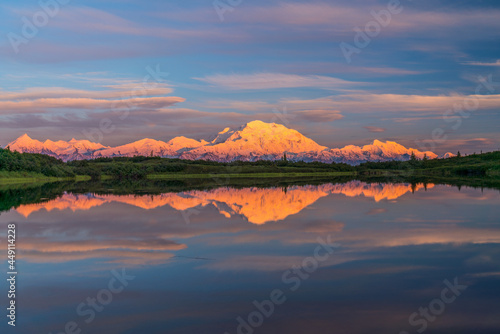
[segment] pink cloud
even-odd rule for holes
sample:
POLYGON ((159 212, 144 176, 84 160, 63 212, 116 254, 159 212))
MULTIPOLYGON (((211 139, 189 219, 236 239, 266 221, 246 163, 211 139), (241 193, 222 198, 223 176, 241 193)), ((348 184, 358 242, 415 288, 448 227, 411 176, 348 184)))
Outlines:
POLYGON ((282 103, 296 107, 318 108, 319 109, 327 107, 332 108, 332 107, 342 111, 349 111, 359 113, 378 111, 395 112, 407 111, 424 113, 443 112, 452 109, 455 104, 463 104, 465 100, 472 104, 472 101, 477 101, 477 109, 492 109, 500 107, 500 95, 441 95, 437 96, 421 95, 383 94, 355 93, 357 94, 348 94, 310 100, 282 100, 282 103))
POLYGON ((180 97, 148 97, 144 98, 132 98, 111 100, 88 98, 48 98, 19 101, 0 101, 0 113, 4 115, 23 113, 37 113, 44 112, 48 109, 81 109, 90 110, 98 108, 103 109, 130 108, 148 108, 155 109, 173 105, 185 101, 185 99, 180 97))
POLYGON ((499 59, 495 61, 497 62, 482 62, 474 61, 466 62, 462 63, 465 65, 478 66, 500 66, 500 59, 499 59))
POLYGON ((379 133, 384 132, 387 130, 384 128, 372 126, 365 126, 362 128, 364 128, 370 132, 375 133, 379 133))
POLYGON ((301 120, 312 122, 329 122, 342 119, 344 117, 339 110, 318 109, 320 110, 307 110, 297 111, 293 112, 293 116, 297 116, 301 120))
MULTIPOLYGON (((376 12, 387 9, 386 3, 375 6, 360 6, 321 2, 293 3, 281 1, 267 6, 251 5, 232 11, 224 17, 224 24, 237 24, 245 26, 251 25, 255 27, 280 26, 290 29, 296 29, 327 26, 333 28, 337 26, 336 33, 352 32, 354 27, 361 26, 374 19, 370 12, 372 10, 376 12)), ((404 9, 401 13, 392 15, 390 23, 384 30, 394 33, 404 33, 408 31, 425 30, 433 30, 439 27, 457 27, 472 26, 476 27, 480 25, 490 28, 500 26, 498 19, 500 10, 492 9, 487 11, 451 9, 442 12, 439 7, 435 7, 428 11, 405 7, 404 3, 400 4, 404 9)), ((195 10, 186 10, 155 13, 149 15, 179 21, 194 21, 198 23, 220 23, 212 8, 207 8, 195 10)))
POLYGON ((152 88, 148 88, 141 83, 127 83, 129 84, 115 85, 109 85, 104 87, 111 87, 115 89, 99 90, 92 90, 72 89, 61 87, 31 87, 19 92, 2 91, 0 88, 0 101, 11 100, 31 100, 49 98, 85 98, 106 99, 124 97, 129 97, 134 94, 139 96, 139 94, 152 96, 155 95, 167 95, 174 91, 170 88, 161 84, 157 84, 152 88))
POLYGON ((284 88, 315 87, 316 88, 330 89, 343 88, 350 86, 356 85, 356 83, 332 77, 315 75, 298 75, 278 73, 258 73, 254 74, 230 74, 228 75, 218 74, 196 79, 212 85, 232 90, 258 90, 284 88))

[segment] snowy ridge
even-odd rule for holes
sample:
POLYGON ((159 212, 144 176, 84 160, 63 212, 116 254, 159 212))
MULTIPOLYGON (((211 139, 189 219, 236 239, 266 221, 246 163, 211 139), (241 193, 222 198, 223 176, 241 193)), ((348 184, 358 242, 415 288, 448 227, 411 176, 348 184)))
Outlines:
MULTIPOLYGON (((439 158, 436 154, 430 151, 424 152, 411 148, 407 148, 395 142, 390 141, 384 142, 375 139, 372 144, 361 146, 349 145, 343 148, 336 148, 332 149, 318 144, 297 131, 276 123, 267 123, 256 120, 243 125, 236 129, 226 128, 220 132, 210 141, 190 139, 182 136, 174 138, 167 142, 147 138, 131 143, 115 147, 106 146, 86 140, 55 141, 47 140, 43 142, 30 138, 26 133, 7 145, 12 151, 47 154, 66 161, 106 157, 158 156, 172 158, 191 159, 205 159, 226 162, 237 160, 249 161, 264 160, 279 160, 286 153, 288 161, 304 161, 341 162, 354 165, 368 161, 409 160, 413 152, 417 158, 422 159, 425 155, 430 159, 439 158)), ((445 157, 454 156, 450 153, 446 153, 445 157)))

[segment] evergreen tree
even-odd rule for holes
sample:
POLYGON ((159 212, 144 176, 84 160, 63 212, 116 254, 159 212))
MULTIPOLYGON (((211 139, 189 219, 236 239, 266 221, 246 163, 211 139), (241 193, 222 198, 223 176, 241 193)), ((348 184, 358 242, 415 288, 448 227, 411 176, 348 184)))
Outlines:
POLYGON ((412 161, 416 161, 416 157, 414 151, 412 151, 410 160, 412 161))
POLYGON ((422 165, 424 168, 428 167, 428 158, 426 153, 425 152, 422 160, 422 165))

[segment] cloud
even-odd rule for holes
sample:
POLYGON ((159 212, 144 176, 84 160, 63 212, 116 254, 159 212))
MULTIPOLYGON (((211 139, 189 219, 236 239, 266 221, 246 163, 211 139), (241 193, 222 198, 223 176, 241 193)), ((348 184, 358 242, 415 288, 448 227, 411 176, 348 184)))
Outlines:
MULTIPOLYGON (((467 107, 477 106, 477 110, 488 110, 500 108, 500 94, 494 95, 461 95, 457 94, 443 95, 417 95, 395 94, 377 94, 360 91, 361 92, 334 95, 313 99, 300 99, 284 98, 274 102, 259 101, 227 100, 206 101, 198 105, 213 109, 232 109, 246 111, 268 111, 270 115, 273 110, 286 108, 290 114, 295 114, 304 120, 313 121, 336 120, 342 118, 342 114, 349 113, 363 114, 370 113, 384 114, 396 112, 400 113, 409 112, 412 116, 392 118, 398 122, 406 122, 421 119, 442 119, 446 112, 447 119, 458 115, 458 108, 456 114, 452 113, 455 105, 467 107)), ((376 133, 384 132, 386 128, 371 126, 364 126, 366 130, 376 133)), ((263 115, 257 114, 252 114, 256 117, 263 115)))
POLYGON ((320 110, 308 110, 298 111, 292 112, 293 116, 298 116, 298 119, 307 121, 312 122, 330 122, 336 120, 342 119, 343 115, 337 110, 324 110, 318 109, 320 110))
POLYGON ((144 108, 155 109, 173 105, 185 101, 185 99, 180 97, 149 97, 145 98, 135 98, 110 100, 87 98, 47 98, 28 101, 0 101, 0 114, 27 113, 44 113, 48 109, 83 109, 87 110, 96 109, 113 109, 144 108))
POLYGON ((379 133, 384 132, 387 130, 384 128, 372 126, 365 126, 362 128, 364 128, 370 132, 375 133, 379 133))
POLYGON ((312 75, 298 75, 278 73, 258 73, 256 74, 231 74, 227 75, 219 74, 194 79, 202 81, 211 85, 231 90, 259 90, 285 88, 295 88, 308 87, 326 89, 339 89, 349 87, 357 83, 347 81, 340 79, 326 76, 312 75))
POLYGON ((500 66, 500 59, 499 59, 495 61, 497 62, 483 62, 473 61, 467 62, 461 63, 465 65, 476 66, 500 66))
POLYGON ((365 214, 368 215, 375 215, 385 213, 387 212, 387 209, 383 208, 375 208, 370 210, 365 214))
MULTIPOLYGON (((280 26, 287 29, 295 29, 304 31, 305 26, 309 29, 326 27, 337 28, 333 33, 350 33, 354 27, 359 26, 373 20, 370 9, 348 1, 331 3, 321 1, 304 3, 281 2, 270 4, 255 3, 251 5, 246 6, 245 10, 235 10, 224 16, 224 23, 232 27, 236 24, 246 27, 250 25, 255 28, 273 26, 280 26)), ((423 30, 432 30, 438 27, 476 26, 481 25, 487 27, 492 25, 498 26, 498 9, 485 10, 480 8, 474 9, 449 8, 445 11, 440 11, 439 5, 433 5, 431 10, 418 9, 414 6, 404 5, 404 11, 391 17, 391 22, 385 29, 395 33, 404 33, 408 31, 423 30)), ((196 9, 191 8, 187 10, 183 10, 155 13, 155 16, 181 21, 190 20, 199 23, 220 23, 218 18, 212 11, 208 11, 204 8, 196 9)), ((386 3, 371 8, 376 12, 387 8, 386 3)))
POLYGON ((229 37, 233 32, 216 29, 183 29, 171 28, 164 25, 156 26, 142 24, 126 19, 114 14, 99 9, 83 6, 67 8, 62 11, 53 19, 52 26, 65 30, 73 31, 85 34, 119 34, 129 36, 138 36, 155 37, 163 39, 182 39, 195 37, 204 39, 213 38, 229 37))
POLYGON ((327 97, 309 100, 295 100, 289 99, 280 101, 293 107, 322 108, 334 108, 343 112, 348 111, 358 113, 364 113, 377 111, 388 112, 400 112, 404 111, 424 114, 428 113, 443 112, 452 109, 455 104, 462 105, 466 102, 470 105, 477 100, 477 109, 494 109, 500 107, 500 95, 416 95, 394 94, 386 94, 354 93, 327 97))
POLYGON ((331 74, 333 75, 346 74, 350 75, 355 74, 360 74, 364 77, 387 77, 425 74, 433 72, 433 70, 416 70, 383 66, 376 67, 366 66, 346 66, 344 58, 339 61, 326 61, 322 62, 318 61, 311 61, 299 60, 301 61, 279 62, 273 65, 273 67, 283 72, 298 74, 304 74, 308 75, 312 73, 322 73, 322 75, 331 74))
POLYGON ((168 107, 185 101, 184 98, 172 96, 154 96, 157 95, 165 95, 171 93, 172 89, 163 84, 158 84, 150 88, 146 85, 132 83, 122 84, 109 85, 103 90, 91 90, 73 89, 58 87, 34 87, 19 91, 4 91, 0 90, 0 115, 16 115, 20 113, 25 113, 29 114, 38 113, 48 113, 49 110, 67 111, 73 109, 94 111, 97 109, 104 110, 108 109, 113 110, 126 108, 129 109, 141 108, 146 109, 156 109, 168 107))
MULTIPOLYGON (((312 54, 317 52, 316 44, 324 47, 328 45, 336 46, 341 42, 352 42, 355 34, 353 29, 373 20, 370 8, 347 2, 331 4, 320 1, 314 3, 266 2, 246 3, 244 8, 226 13, 225 21, 221 23, 213 7, 194 4, 185 6, 159 5, 159 10, 144 11, 144 6, 135 9, 134 4, 113 13, 113 7, 106 6, 106 10, 82 6, 69 6, 60 11, 50 22, 46 29, 49 33, 37 36, 37 41, 23 47, 26 51, 16 55, 16 61, 20 59, 38 62, 53 62, 86 59, 111 59, 142 56, 153 56, 177 54, 196 54, 200 51, 233 54, 237 52, 251 54, 256 50, 268 52, 270 43, 285 45, 307 41, 307 46, 293 49, 286 47, 287 54, 312 54)), ((430 10, 420 10, 407 3, 403 12, 393 16, 389 25, 383 28, 383 33, 377 39, 408 38, 409 34, 416 34, 416 40, 409 41, 407 46, 397 43, 397 50, 414 44, 424 36, 456 51, 456 45, 466 39, 477 41, 478 35, 482 38, 496 37, 500 26, 498 19, 500 11, 496 9, 466 8, 443 9, 435 6, 430 10), (471 29, 478 33, 470 34, 471 29)), ((13 56, 12 48, 7 43, 0 46, 0 54, 13 56)), ((430 46, 425 52, 435 54, 438 43, 428 43, 424 40, 424 45, 430 46)), ((32 15, 34 11, 14 10, 15 17, 32 15)), ((386 9, 386 4, 373 4, 373 11, 386 9)), ((387 52, 394 51, 394 44, 387 52)), ((284 48, 275 48, 283 52, 284 48)))
POLYGON ((129 97, 133 95, 167 95, 174 91, 170 88, 163 84, 156 84, 154 88, 148 88, 136 82, 131 83, 110 85, 101 86, 104 87, 113 88, 114 89, 98 90, 92 90, 72 89, 61 87, 30 87, 18 92, 4 91, 0 89, 0 101, 13 100, 29 100, 53 98, 82 98, 105 99, 124 97, 129 97))
POLYGON ((152 252, 140 251, 118 250, 96 250, 94 251, 85 251, 81 252, 77 251, 67 252, 48 252, 26 251, 19 257, 28 262, 39 263, 61 263, 89 259, 100 259, 96 262, 105 263, 111 263, 131 266, 142 265, 152 265, 165 263, 175 255, 167 252, 152 252))
POLYGON ((482 148, 485 152, 498 149, 500 142, 498 139, 479 137, 476 138, 456 139, 449 139, 445 141, 442 145, 443 149, 456 153, 456 150, 461 150, 462 154, 464 151, 469 152, 474 152, 479 153, 482 148))
MULTIPOLYGON (((291 268, 294 266, 300 266, 304 260, 304 256, 276 255, 250 255, 244 256, 230 257, 219 261, 206 264, 201 267, 219 271, 269 271, 273 272, 278 271, 283 271, 291 268)), ((335 257, 331 257, 320 263, 320 267, 324 267, 342 264, 348 262, 361 259, 360 256, 349 254, 343 254, 337 253, 335 257)))
POLYGON ((37 251, 45 253, 50 252, 85 252, 101 250, 120 249, 125 249, 137 251, 161 251, 172 250, 170 251, 185 249, 187 246, 174 241, 156 238, 152 238, 147 240, 139 240, 132 244, 127 240, 83 240, 59 241, 55 244, 52 240, 30 238, 25 242, 24 249, 27 251, 37 251))
POLYGON ((212 109, 230 109, 246 111, 256 111, 271 110, 278 105, 262 101, 248 101, 230 100, 226 99, 224 100, 220 100, 205 101, 201 103, 196 104, 202 107, 212 109))
MULTIPOLYGON (((38 63, 54 63, 79 60, 112 59, 139 57, 148 57, 191 52, 195 49, 200 50, 213 45, 236 44, 246 42, 253 37, 244 30, 226 29, 222 26, 198 26, 190 19, 191 25, 172 25, 171 21, 155 19, 146 13, 138 14, 144 6, 139 9, 120 11, 121 15, 130 17, 128 19, 101 9, 82 6, 72 6, 61 9, 57 15, 50 19, 50 24, 43 29, 51 33, 45 34, 39 34, 29 43, 20 45, 20 52, 16 55, 10 43, 0 43, 0 57, 4 56, 10 60, 38 63)), ((38 7, 30 10, 13 10, 13 15, 31 17, 38 7)))

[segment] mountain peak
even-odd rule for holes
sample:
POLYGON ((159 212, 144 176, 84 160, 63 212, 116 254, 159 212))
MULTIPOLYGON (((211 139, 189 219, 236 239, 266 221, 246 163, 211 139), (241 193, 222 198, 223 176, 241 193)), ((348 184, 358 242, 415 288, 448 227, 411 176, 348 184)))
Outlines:
POLYGON ((438 158, 433 152, 421 152, 412 148, 407 148, 393 141, 384 142, 377 139, 371 144, 363 146, 348 145, 343 148, 330 149, 317 143, 294 129, 289 128, 281 124, 271 123, 255 120, 233 129, 227 127, 218 133, 212 141, 200 141, 182 136, 176 137, 167 142, 146 138, 127 144, 115 147, 109 147, 86 140, 56 141, 47 140, 43 143, 32 139, 26 134, 9 144, 10 148, 19 152, 40 153, 47 154, 64 160, 89 159, 100 157, 135 156, 155 156, 195 160, 204 159, 225 162, 235 161, 280 160, 286 152, 289 161, 320 161, 328 163, 335 162, 341 162, 355 165, 367 161, 377 161, 408 160, 414 151, 416 158, 422 159, 426 155, 428 159, 438 158))
POLYGON ((26 133, 24 134, 17 139, 33 139, 26 133))
POLYGON ((182 149, 185 148, 189 148, 198 147, 206 144, 209 143, 203 140, 199 141, 198 141, 194 139, 188 138, 184 136, 179 136, 174 138, 167 142, 167 144, 174 148, 174 150, 182 149))
POLYGON ((34 141, 26 132, 25 134, 24 134, 17 138, 14 142, 21 143, 26 143, 34 141))
POLYGON ((444 158, 445 159, 455 157, 457 156, 455 154, 450 152, 447 152, 440 157, 440 158, 444 158))
POLYGON ((33 139, 26 133, 19 137, 13 142, 11 143, 16 143, 22 145, 22 144, 26 144, 35 142, 39 142, 38 141, 33 139))
POLYGON ((159 141, 154 139, 148 138, 144 138, 139 140, 138 140, 132 143, 138 144, 155 143, 161 142, 159 141))
POLYGON ((247 123, 239 129, 244 129, 248 128, 255 129, 277 128, 278 127, 286 129, 287 129, 284 125, 273 123, 269 123, 258 120, 255 120, 247 123))
POLYGON ((255 127, 255 126, 259 127, 260 126, 268 126, 273 124, 275 123, 267 123, 259 120, 256 120, 249 122, 245 125, 255 127))
POLYGON ((43 143, 37 140, 35 140, 30 137, 25 133, 12 142, 6 145, 7 146, 12 150, 15 151, 33 153, 41 153, 39 152, 43 147, 43 143))

